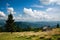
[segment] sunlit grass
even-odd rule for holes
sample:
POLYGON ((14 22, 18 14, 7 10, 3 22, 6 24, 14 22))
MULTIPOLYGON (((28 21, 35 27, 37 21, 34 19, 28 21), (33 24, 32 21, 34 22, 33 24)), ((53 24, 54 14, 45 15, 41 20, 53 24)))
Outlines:
POLYGON ((60 37, 60 28, 57 28, 50 31, 48 31, 42 32, 43 31, 35 32, 32 31, 28 32, 13 32, 12 34, 9 32, 1 32, 0 35, 0 40, 50 40, 48 39, 54 40, 58 40, 60 37))

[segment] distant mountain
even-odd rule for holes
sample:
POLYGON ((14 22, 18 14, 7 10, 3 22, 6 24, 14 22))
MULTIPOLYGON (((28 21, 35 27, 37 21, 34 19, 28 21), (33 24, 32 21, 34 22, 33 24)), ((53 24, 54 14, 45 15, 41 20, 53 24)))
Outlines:
POLYGON ((30 26, 31 27, 36 27, 34 28, 38 27, 36 28, 47 26, 56 27, 57 24, 60 24, 60 21, 50 21, 52 22, 48 21, 50 22, 15 22, 17 26, 26 27, 30 26))
MULTIPOLYGON (((45 22, 47 21, 43 21, 41 22, 15 22, 16 25, 20 27, 25 28, 29 26, 29 27, 33 27, 35 28, 38 27, 36 28, 47 26, 56 27, 57 24, 60 24, 60 21, 53 21, 45 22)), ((5 20, 0 20, 0 26, 4 26, 5 24, 5 20)))

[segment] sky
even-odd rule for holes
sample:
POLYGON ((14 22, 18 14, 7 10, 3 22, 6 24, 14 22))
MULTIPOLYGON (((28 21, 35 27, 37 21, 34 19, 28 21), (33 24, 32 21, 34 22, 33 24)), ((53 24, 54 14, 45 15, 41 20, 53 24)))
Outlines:
POLYGON ((9 14, 11 13, 13 15, 13 19, 16 21, 24 21, 33 22, 46 21, 60 21, 60 0, 0 0, 0 20, 6 20, 7 19, 9 14))

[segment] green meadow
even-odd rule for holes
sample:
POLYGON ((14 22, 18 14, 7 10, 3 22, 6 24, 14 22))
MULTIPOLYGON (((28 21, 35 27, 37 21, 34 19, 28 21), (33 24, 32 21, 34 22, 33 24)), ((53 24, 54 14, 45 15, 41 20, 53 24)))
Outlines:
POLYGON ((45 32, 40 31, 36 32, 32 31, 26 32, 13 32, 12 34, 9 32, 0 32, 0 40, 60 40, 60 28, 56 28, 54 29, 50 30, 52 31, 43 31, 45 32))

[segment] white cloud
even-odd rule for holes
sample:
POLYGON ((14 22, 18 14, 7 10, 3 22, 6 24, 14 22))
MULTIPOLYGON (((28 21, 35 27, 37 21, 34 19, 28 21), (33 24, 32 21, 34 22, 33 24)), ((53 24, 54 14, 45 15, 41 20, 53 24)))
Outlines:
POLYGON ((60 13, 60 9, 55 7, 56 8, 47 8, 46 10, 47 12, 56 14, 60 13))
POLYGON ((28 18, 29 19, 30 19, 34 21, 59 21, 60 20, 59 16, 60 18, 60 9, 58 8, 48 8, 44 11, 38 10, 40 11, 36 10, 32 10, 31 8, 27 9, 29 8, 24 8, 24 13, 29 16, 27 16, 28 18))
POLYGON ((39 0, 41 3, 47 5, 52 4, 56 3, 54 4, 60 5, 60 0, 39 0))
POLYGON ((56 20, 60 20, 59 16, 60 18, 60 9, 58 8, 47 8, 46 11, 49 15, 53 16, 53 19, 56 20))
POLYGON ((42 8, 44 8, 44 6, 40 5, 31 5, 31 7, 42 8))
POLYGON ((49 4, 49 0, 38 0, 43 4, 48 5, 49 4))
POLYGON ((29 8, 31 9, 24 8, 24 12, 26 15, 30 15, 27 17, 31 18, 31 16, 33 20, 34 18, 37 22, 38 19, 39 21, 46 20, 51 20, 53 18, 49 15, 45 13, 47 12, 43 11, 32 10, 31 8, 29 8))
POLYGON ((45 11, 50 11, 54 8, 47 8, 47 10, 45 11))
POLYGON ((14 8, 10 7, 8 8, 7 9, 8 13, 15 14, 17 13, 15 11, 14 13, 14 8))
POLYGON ((9 13, 10 12, 13 12, 15 10, 12 8, 8 8, 9 13))
POLYGON ((4 17, 7 16, 3 13, 5 12, 0 11, 0 17, 4 17))
POLYGON ((0 21, 1 19, 5 20, 6 18, 6 14, 5 16, 4 12, 0 11, 0 21))

